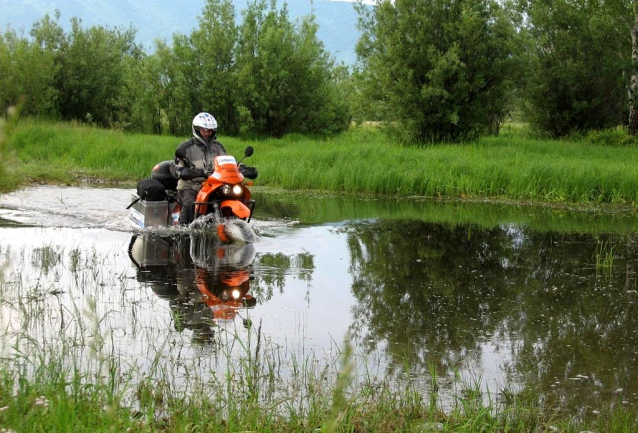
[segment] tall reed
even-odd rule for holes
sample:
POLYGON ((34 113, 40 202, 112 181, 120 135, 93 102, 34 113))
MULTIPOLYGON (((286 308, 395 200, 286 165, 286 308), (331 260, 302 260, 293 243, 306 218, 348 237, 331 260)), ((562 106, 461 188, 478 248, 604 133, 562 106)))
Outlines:
MULTIPOLYGON (((390 141, 381 133, 371 129, 357 128, 338 136, 324 139, 292 135, 279 140, 271 139, 250 141, 227 137, 219 137, 230 153, 240 157, 248 144, 255 148, 255 154, 246 163, 257 167, 260 174, 255 184, 295 189, 307 189, 379 195, 469 198, 485 197, 573 203, 620 203, 635 204, 638 200, 638 147, 616 147, 596 144, 587 139, 563 140, 534 140, 521 133, 483 138, 475 142, 462 144, 440 144, 423 147, 405 147, 390 141)), ((133 182, 148 175, 157 162, 172 159, 175 148, 184 138, 130 134, 62 124, 52 124, 28 120, 19 125, 10 143, 19 160, 17 169, 23 178, 41 181, 73 182, 94 178, 133 182)))
MULTIPOLYGON (((0 361, 0 426, 7 431, 234 431, 292 432, 299 431, 539 431, 581 431, 585 429, 627 431, 638 427, 638 423, 628 410, 612 409, 598 420, 590 421, 565 419, 532 399, 510 392, 507 399, 485 399, 479 378, 469 383, 457 378, 459 390, 453 410, 444 411, 422 390, 408 379, 404 385, 376 380, 354 367, 366 361, 346 342, 334 358, 322 359, 308 353, 302 360, 289 349, 264 340, 258 327, 243 336, 232 327, 217 336, 215 344, 227 371, 201 369, 207 363, 203 357, 187 362, 163 354, 166 348, 156 347, 152 367, 145 372, 123 362, 114 350, 110 330, 104 327, 104 320, 90 303, 85 315, 73 318, 83 322, 81 338, 66 338, 37 342, 19 330, 14 331, 11 354, 5 354, 0 361), (286 365, 292 367, 292 375, 285 374, 286 365)), ((432 372, 432 392, 436 393, 436 372, 432 372)), ((0 340, 4 343, 9 335, 2 329, 0 340)), ((46 319, 42 314, 34 320, 46 319)))

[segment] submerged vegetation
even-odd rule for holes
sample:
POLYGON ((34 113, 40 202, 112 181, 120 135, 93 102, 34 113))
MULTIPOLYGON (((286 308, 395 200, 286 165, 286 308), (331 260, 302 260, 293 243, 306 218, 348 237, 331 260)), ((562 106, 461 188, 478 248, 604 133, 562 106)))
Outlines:
MULTIPOLYGON (((257 151, 247 162, 257 167, 260 173, 255 185, 305 190, 314 190, 403 197, 416 196, 474 199, 489 198, 561 203, 638 204, 638 147, 608 145, 609 137, 618 138, 613 134, 592 134, 570 140, 539 140, 528 138, 527 130, 517 125, 507 126, 499 137, 487 137, 468 143, 421 147, 401 146, 371 126, 359 126, 339 135, 326 138, 289 135, 281 139, 248 140, 231 137, 220 137, 230 154, 240 157, 246 145, 252 145, 257 151)), ((9 173, 16 188, 31 182, 52 182, 75 183, 92 179, 134 183, 138 179, 149 176, 152 167, 158 162, 171 159, 180 138, 126 133, 68 124, 55 124, 26 120, 18 125, 9 144, 17 159, 9 173)))
MULTIPOLYGON (((220 352, 207 375, 199 371, 205 358, 160 360, 162 347, 152 347, 153 362, 148 371, 127 364, 112 355, 114 348, 98 314, 89 304, 89 311, 78 311, 70 318, 79 326, 75 333, 37 343, 24 332, 3 329, 0 335, 4 348, 0 362, 0 423, 3 432, 34 431, 229 431, 292 432, 303 431, 326 432, 353 431, 580 431, 585 430, 631 432, 638 424, 631 412, 616 408, 602 409, 594 419, 569 419, 542 404, 536 395, 505 389, 494 395, 486 394, 478 381, 466 382, 457 377, 457 392, 448 410, 443 410, 437 391, 436 374, 433 370, 431 391, 426 395, 408 378, 402 386, 375 378, 370 372, 357 375, 357 363, 366 360, 353 352, 348 341, 329 359, 320 359, 313 355, 298 359, 290 350, 261 340, 260 329, 252 329, 245 341, 238 341, 242 354, 237 358, 228 351, 228 342, 217 341, 220 352), (226 364, 227 373, 216 374, 214 364, 226 364)), ((21 319, 29 328, 38 327, 44 316, 44 308, 33 300, 22 304, 24 315, 29 311, 34 317, 21 319)), ((7 302, 9 283, 2 283, 3 301, 7 302)))

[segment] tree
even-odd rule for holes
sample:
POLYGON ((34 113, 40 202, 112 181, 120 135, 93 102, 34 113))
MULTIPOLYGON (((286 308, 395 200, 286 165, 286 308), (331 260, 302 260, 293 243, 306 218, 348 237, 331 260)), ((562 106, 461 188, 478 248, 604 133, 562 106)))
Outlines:
POLYGON ((594 0, 589 1, 595 5, 599 6, 602 10, 608 14, 615 24, 613 29, 615 32, 625 36, 619 39, 624 39, 623 43, 617 45, 613 51, 619 54, 624 63, 628 56, 631 56, 630 65, 626 74, 625 78, 627 89, 628 123, 628 132, 633 135, 638 134, 638 1, 634 0, 607 0, 600 4, 594 0), (625 37, 628 33, 629 37, 625 37))
POLYGON ((630 28, 632 47, 631 51, 632 55, 632 62, 630 84, 628 92, 629 106, 629 125, 628 132, 633 135, 638 134, 638 2, 631 2, 633 19, 633 23, 630 28))
POLYGON ((629 40, 614 14, 610 14, 611 8, 600 2, 587 0, 541 0, 518 2, 528 19, 524 30, 528 35, 530 59, 526 84, 523 93, 526 114, 531 124, 553 137, 561 137, 575 131, 606 128, 624 123, 627 116, 627 84, 626 79, 629 75, 629 40))
POLYGON ((172 46, 157 40, 155 53, 148 55, 134 41, 135 29, 111 29, 100 26, 84 28, 78 18, 71 19, 71 30, 67 35, 58 24, 59 12, 53 21, 48 15, 32 27, 32 42, 9 31, 0 36, 0 105, 5 108, 16 102, 20 95, 26 95, 25 113, 29 114, 55 116, 65 120, 86 121, 100 126, 156 133, 189 134, 193 117, 197 112, 208 111, 217 116, 222 132, 233 134, 243 130, 280 136, 289 132, 335 132, 345 129, 349 123, 347 93, 348 73, 344 66, 335 67, 334 62, 317 38, 317 25, 311 17, 305 19, 297 26, 291 23, 285 6, 278 11, 273 0, 268 8, 266 1, 250 4, 241 28, 237 25, 233 3, 229 0, 208 0, 199 18, 199 26, 188 36, 174 34, 172 46))
POLYGON ((22 111, 23 115, 54 117, 58 115, 55 104, 58 92, 55 86, 54 78, 59 68, 55 61, 54 44, 62 29, 46 15, 44 19, 34 24, 34 30, 32 34, 36 36, 34 41, 21 37, 15 31, 7 30, 0 38, 0 108, 4 113, 8 107, 22 101, 23 105, 22 111), (44 36, 48 37, 48 41, 44 41, 44 36))
POLYGON ((372 10, 358 3, 359 25, 362 35, 357 45, 357 53, 360 64, 358 91, 387 122, 388 127, 405 142, 457 141, 495 130, 502 120, 506 112, 508 92, 516 63, 514 55, 514 29, 504 10, 497 2, 488 0, 397 0, 393 2, 384 0, 372 10))
POLYGON ((191 134, 192 119, 197 112, 201 111, 199 88, 199 75, 202 73, 194 68, 196 53, 187 36, 173 35, 173 49, 163 44, 157 44, 156 53, 158 61, 158 73, 157 80, 159 103, 159 109, 162 114, 163 130, 173 135, 191 134))
MULTIPOLYGON (((627 76, 629 77, 627 88, 628 98, 628 108, 629 112, 628 121, 628 132, 633 135, 638 134, 638 1, 634 0, 607 0, 601 5, 608 10, 618 24, 614 29, 625 33, 628 32, 630 36, 631 48, 630 47, 631 56, 629 72, 627 76)), ((623 50, 621 55, 623 59, 628 52, 626 43, 618 46, 623 50)))
POLYGON ((80 20, 73 18, 71 31, 59 52, 58 61, 60 65, 60 72, 57 78, 57 86, 60 92, 59 103, 59 110, 64 120, 76 120, 93 122, 102 126, 112 126, 117 120, 116 113, 120 104, 119 96, 123 87, 124 71, 123 59, 128 56, 135 56, 140 49, 134 42, 135 31, 133 29, 123 30, 118 29, 112 30, 100 26, 83 29, 80 20))
POLYGON ((197 111, 208 111, 215 116, 220 123, 220 128, 227 133, 236 133, 239 129, 237 114, 235 104, 237 91, 236 62, 236 47, 238 36, 238 30, 235 20, 235 11, 231 0, 208 0, 202 13, 199 17, 199 27, 191 35, 190 40, 195 53, 193 68, 197 71, 198 83, 197 105, 201 108, 197 111))
POLYGON ((340 95, 333 78, 343 72, 335 69, 333 61, 317 37, 317 26, 312 17, 306 17, 298 27, 290 22, 286 6, 277 11, 275 1, 270 3, 270 9, 264 0, 249 5, 244 12, 244 19, 241 26, 237 58, 239 93, 239 112, 242 130, 250 130, 278 137, 290 132, 311 133, 334 132, 348 127, 349 115, 345 101, 339 99, 340 95))

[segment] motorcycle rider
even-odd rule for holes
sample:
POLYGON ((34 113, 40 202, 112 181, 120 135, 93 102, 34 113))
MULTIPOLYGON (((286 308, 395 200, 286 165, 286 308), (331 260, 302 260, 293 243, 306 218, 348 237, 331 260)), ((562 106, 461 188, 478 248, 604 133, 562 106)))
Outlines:
POLYGON ((193 218, 193 207, 197 194, 207 177, 214 169, 214 160, 216 156, 228 154, 222 143, 216 140, 217 121, 212 115, 206 112, 201 112, 195 116, 192 122, 192 131, 193 137, 181 143, 175 151, 175 171, 178 178, 177 191, 177 199, 181 206, 179 223, 183 225, 189 224, 193 218))

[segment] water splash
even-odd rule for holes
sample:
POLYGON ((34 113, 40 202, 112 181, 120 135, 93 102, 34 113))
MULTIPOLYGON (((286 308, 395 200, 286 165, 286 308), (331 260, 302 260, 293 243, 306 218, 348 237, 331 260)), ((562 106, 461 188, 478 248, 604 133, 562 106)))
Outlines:
POLYGON ((209 214, 196 219, 191 223, 189 227, 191 231, 215 232, 218 226, 222 224, 224 233, 232 243, 242 243, 253 244, 259 240, 259 237, 251 226, 245 221, 232 218, 226 218, 218 217, 213 214, 209 214))

